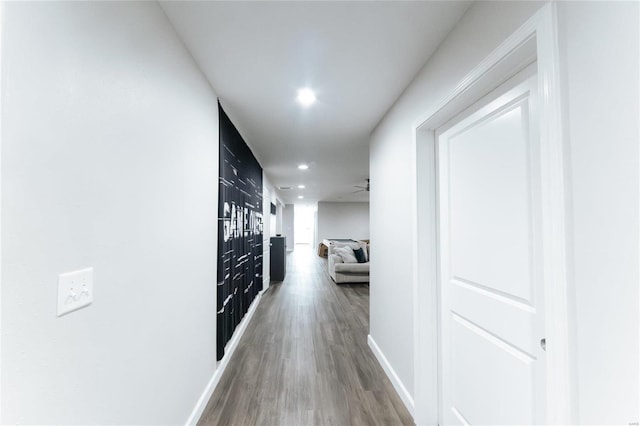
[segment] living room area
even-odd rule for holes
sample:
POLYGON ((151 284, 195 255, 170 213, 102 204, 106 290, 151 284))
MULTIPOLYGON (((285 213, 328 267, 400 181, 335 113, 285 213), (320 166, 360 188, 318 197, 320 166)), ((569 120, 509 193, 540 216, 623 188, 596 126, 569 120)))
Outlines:
POLYGON ((300 203, 293 205, 286 205, 284 210, 282 231, 286 240, 287 252, 314 250, 318 257, 326 259, 325 264, 325 269, 335 284, 350 283, 369 283, 369 275, 370 241, 369 236, 369 201, 321 201, 317 203, 300 203))

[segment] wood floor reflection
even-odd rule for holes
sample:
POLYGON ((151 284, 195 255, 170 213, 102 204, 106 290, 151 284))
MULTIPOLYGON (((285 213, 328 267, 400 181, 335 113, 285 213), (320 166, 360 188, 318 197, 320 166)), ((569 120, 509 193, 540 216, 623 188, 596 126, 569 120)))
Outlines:
POLYGON ((222 378, 199 421, 199 425, 413 425, 412 419, 367 345, 369 305, 369 287, 365 284, 335 285, 326 271, 326 260, 315 255, 310 248, 298 246, 287 258, 287 275, 284 282, 272 285, 264 295, 222 378))

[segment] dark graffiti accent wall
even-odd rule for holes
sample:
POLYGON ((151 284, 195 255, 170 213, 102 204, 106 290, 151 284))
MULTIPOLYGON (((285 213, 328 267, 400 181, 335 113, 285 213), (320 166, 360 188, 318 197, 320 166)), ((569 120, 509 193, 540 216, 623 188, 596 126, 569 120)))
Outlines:
POLYGON ((262 168, 241 136, 219 104, 220 151, 219 164, 218 251, 217 290, 217 360, 223 359, 225 345, 231 338, 235 329, 262 288, 263 231, 262 168))

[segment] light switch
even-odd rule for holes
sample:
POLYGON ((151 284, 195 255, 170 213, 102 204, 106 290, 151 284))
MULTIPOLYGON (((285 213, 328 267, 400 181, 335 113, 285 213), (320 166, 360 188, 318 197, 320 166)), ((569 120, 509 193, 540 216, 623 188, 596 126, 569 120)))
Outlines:
POLYGON ((93 300, 93 268, 87 268, 81 270, 60 274, 58 281, 58 296, 57 315, 60 316, 87 306, 91 304, 93 300))

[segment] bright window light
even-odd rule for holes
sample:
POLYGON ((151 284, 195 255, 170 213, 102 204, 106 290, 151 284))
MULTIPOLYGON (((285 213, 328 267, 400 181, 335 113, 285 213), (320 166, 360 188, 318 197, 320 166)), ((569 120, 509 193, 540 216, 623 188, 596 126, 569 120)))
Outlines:
POLYGON ((303 199, 304 198, 301 194, 300 196, 299 194, 298 199, 303 199))
POLYGON ((305 164, 301 164, 297 167, 301 170, 306 170, 310 167, 309 166, 305 164))
POLYGON ((301 189, 305 189, 305 185, 298 185, 298 188, 301 189))
POLYGON ((315 93, 310 89, 306 88, 302 88, 304 89, 299 89, 297 92, 297 100, 303 107, 307 107, 314 103, 316 99, 315 93))

